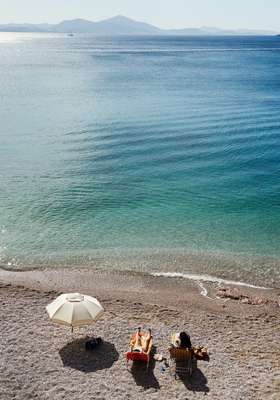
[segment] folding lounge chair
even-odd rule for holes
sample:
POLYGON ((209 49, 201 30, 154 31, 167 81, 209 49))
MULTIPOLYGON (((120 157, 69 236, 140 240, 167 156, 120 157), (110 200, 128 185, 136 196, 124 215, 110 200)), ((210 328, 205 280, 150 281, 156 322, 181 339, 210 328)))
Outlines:
POLYGON ((170 356, 170 360, 171 372, 173 372, 175 379, 182 376, 191 376, 192 374, 192 367, 193 353, 192 349, 188 349, 176 348, 174 347, 169 349, 170 356))
MULTIPOLYGON (((137 361, 141 361, 146 363, 147 365, 147 370, 149 367, 149 365, 151 357, 151 352, 153 344, 153 337, 150 338, 147 352, 145 352, 133 351, 133 347, 132 343, 134 343, 135 339, 135 333, 131 338, 130 343, 132 350, 126 353, 126 357, 127 365, 128 366, 129 361, 133 361, 131 362, 137 361)), ((144 334, 142 331, 140 334, 140 336, 144 334)))

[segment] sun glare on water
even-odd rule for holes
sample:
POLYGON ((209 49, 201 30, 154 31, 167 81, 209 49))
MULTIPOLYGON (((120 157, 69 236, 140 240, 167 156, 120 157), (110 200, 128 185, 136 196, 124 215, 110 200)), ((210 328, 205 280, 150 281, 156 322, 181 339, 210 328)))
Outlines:
POLYGON ((28 40, 47 38, 51 36, 55 36, 55 35, 47 33, 43 33, 23 32, 0 32, 0 44, 5 43, 20 42, 28 40))
POLYGON ((30 33, 10 32, 0 32, 0 43, 3 43, 16 42, 28 39, 32 39, 32 36, 34 36, 30 33))

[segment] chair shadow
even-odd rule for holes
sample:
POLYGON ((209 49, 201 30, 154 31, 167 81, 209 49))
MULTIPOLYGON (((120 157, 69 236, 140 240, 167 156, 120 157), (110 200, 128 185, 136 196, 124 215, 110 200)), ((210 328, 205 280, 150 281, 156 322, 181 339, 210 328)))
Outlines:
POLYGON ((192 373, 191 377, 187 377, 184 375, 178 375, 179 378, 184 384, 187 389, 194 392, 204 392, 204 394, 208 393, 210 390, 208 386, 207 387, 207 382, 208 382, 206 377, 203 373, 197 366, 197 361, 193 359, 192 373))
POLYGON ((97 347, 93 350, 90 351, 85 349, 85 343, 88 338, 82 339, 77 339, 67 344, 58 351, 64 366, 79 370, 85 373, 94 372, 99 370, 106 369, 110 368, 119 358, 119 354, 116 349, 114 344, 104 341, 97 347))
POLYGON ((148 369, 146 363, 139 361, 134 361, 132 364, 130 371, 134 379, 137 386, 141 386, 146 390, 150 388, 158 389, 159 391, 160 387, 159 383, 154 374, 155 364, 156 366, 156 360, 152 356, 156 353, 156 349, 157 348, 153 347, 151 353, 151 357, 148 369))

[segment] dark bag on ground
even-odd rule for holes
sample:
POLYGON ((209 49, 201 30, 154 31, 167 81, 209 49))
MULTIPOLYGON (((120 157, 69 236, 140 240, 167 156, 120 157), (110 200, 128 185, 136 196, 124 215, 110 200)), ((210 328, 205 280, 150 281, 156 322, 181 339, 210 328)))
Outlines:
POLYGON ((85 345, 85 349, 88 350, 92 350, 99 346, 102 342, 102 338, 100 337, 96 338, 94 338, 87 341, 86 341, 85 345))

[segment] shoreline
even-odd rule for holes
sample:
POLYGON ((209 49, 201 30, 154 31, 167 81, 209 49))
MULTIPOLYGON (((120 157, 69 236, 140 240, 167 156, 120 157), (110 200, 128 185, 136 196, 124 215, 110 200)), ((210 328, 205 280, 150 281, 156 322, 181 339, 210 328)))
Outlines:
MULTIPOLYGON (((227 304, 229 299, 218 298, 217 291, 221 288, 225 288, 237 290, 243 295, 250 297, 255 296, 266 299, 270 302, 277 303, 280 298, 280 289, 262 287, 243 282, 237 282, 206 275, 171 273, 144 272, 123 270, 121 271, 82 267, 78 268, 71 268, 50 268, 21 271, 16 271, 0 268, 0 282, 14 286, 19 285, 33 290, 65 292, 67 291, 103 294, 105 293, 125 299, 144 298, 152 304, 181 306, 182 304, 189 303, 201 307, 219 309, 227 304)), ((240 301, 232 301, 229 308, 240 307, 240 301)))
POLYGON ((178 248, 162 249, 145 248, 137 249, 121 249, 117 248, 108 250, 100 249, 94 251, 91 256, 82 257, 78 256, 51 260, 26 262, 14 259, 10 261, 2 259, 0 263, 0 268, 9 271, 21 272, 34 270, 63 269, 77 269, 86 270, 88 269, 120 272, 135 273, 139 272, 144 274, 180 277, 192 280, 240 286, 250 286, 258 288, 280 289, 280 259, 272 256, 267 256, 253 255, 238 253, 227 253, 216 251, 202 251, 191 249, 178 248))

